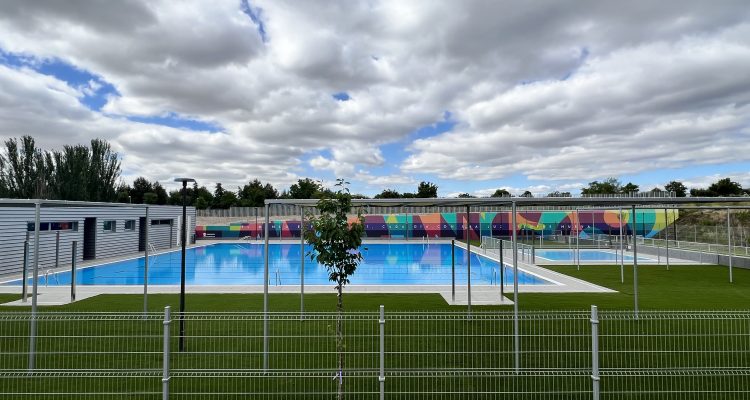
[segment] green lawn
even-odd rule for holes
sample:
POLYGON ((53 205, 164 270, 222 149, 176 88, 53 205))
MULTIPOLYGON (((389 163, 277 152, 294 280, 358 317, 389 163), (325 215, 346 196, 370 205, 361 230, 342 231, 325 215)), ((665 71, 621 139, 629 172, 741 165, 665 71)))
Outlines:
MULTIPOLYGON (((724 266, 672 266, 668 271, 664 265, 642 265, 638 267, 639 285, 639 305, 642 310, 750 310, 750 270, 734 268, 734 283, 728 282, 728 268, 724 266)), ((574 266, 550 266, 546 268, 619 291, 615 294, 522 294, 520 304, 522 309, 588 309, 593 303, 603 309, 629 310, 633 308, 633 294, 634 290, 632 266, 625 266, 625 283, 621 283, 619 266, 598 266, 582 265, 580 271, 574 266)))
MULTIPOLYGON (((639 266, 639 306, 644 310, 750 310, 750 270, 734 268, 734 283, 728 283, 728 268, 723 266, 672 266, 669 271, 663 266, 639 266)), ((547 266, 546 268, 610 288, 619 292, 610 294, 522 293, 519 302, 522 310, 589 310, 594 303, 601 309, 628 310, 633 308, 633 281, 632 266, 625 266, 625 283, 620 283, 620 266, 606 265, 582 265, 580 271, 574 266, 547 266)), ((448 306, 439 294, 345 294, 345 309, 352 311, 376 311, 381 303, 389 311, 430 311, 463 310, 464 306, 448 306)), ((262 311, 262 294, 190 294, 188 289, 186 303, 189 311, 262 311)), ((64 306, 42 308, 46 310, 82 311, 142 311, 143 295, 101 295, 64 306)), ((305 299, 306 309, 312 311, 335 311, 335 296, 332 289, 330 294, 306 294, 305 299)), ((299 311, 299 294, 271 294, 270 311, 299 311)), ((179 295, 155 295, 149 295, 149 309, 158 312, 170 304, 175 311, 179 306, 179 295)), ((508 309, 510 307, 474 306, 481 310, 508 309)), ((0 295, 0 301, 10 301, 16 299, 17 295, 0 295)), ((7 310, 17 310, 22 308, 7 308, 7 310)))
MULTIPOLYGON (((554 266, 548 268, 620 291, 612 294, 521 294, 521 310, 579 310, 583 313, 559 317, 531 317, 521 320, 522 366, 530 371, 524 375, 513 374, 513 325, 508 316, 469 319, 462 314, 424 318, 396 315, 398 311, 465 311, 465 306, 448 306, 438 294, 345 294, 346 310, 370 312, 362 318, 352 314, 345 324, 347 369, 360 374, 347 378, 347 391, 359 394, 358 398, 377 398, 378 328, 376 312, 381 304, 386 306, 387 398, 430 399, 451 391, 442 398, 532 398, 531 390, 543 398, 591 399, 589 305, 596 304, 603 310, 632 310, 632 269, 626 268, 626 284, 620 284, 619 266, 554 266), (439 370, 452 371, 446 375, 430 375, 439 370), (545 372, 560 368, 565 374, 545 372)), ((336 388, 331 376, 337 365, 333 337, 334 316, 324 315, 302 321, 295 315, 299 308, 299 295, 277 294, 270 296, 270 310, 295 312, 288 317, 273 315, 270 325, 270 367, 280 372, 262 373, 262 317, 249 315, 222 317, 218 312, 262 310, 262 294, 187 294, 189 311, 210 312, 206 316, 187 321, 187 353, 177 353, 178 323, 173 314, 171 338, 173 376, 170 385, 176 398, 191 398, 185 393, 204 393, 203 398, 250 398, 246 393, 266 392, 251 398, 331 398, 336 388), (244 372, 236 378, 211 376, 210 371, 233 368, 244 372), (288 370, 305 370, 298 375, 284 375, 288 370)), ((741 371, 717 376, 700 368, 746 368, 750 363, 750 353, 742 340, 750 336, 748 318, 724 320, 722 316, 694 320, 689 318, 635 321, 627 317, 601 321, 602 368, 606 371, 647 367, 666 372, 682 368, 692 369, 691 376, 612 375, 601 378, 604 393, 652 390, 615 398, 672 399, 708 399, 741 398, 750 390, 750 377, 741 371), (701 390, 721 387, 735 392, 712 394, 701 390)), ((160 398, 162 323, 158 313, 147 320, 137 315, 125 318, 98 317, 87 320, 50 318, 39 321, 38 367, 74 370, 111 368, 142 369, 141 375, 69 376, 62 379, 49 375, 0 379, 0 394, 17 393, 2 398, 48 398, 30 393, 139 392, 138 398, 160 398)), ((750 303, 750 270, 735 269, 735 284, 727 283, 727 267, 705 266, 643 266, 639 267, 641 310, 748 310, 750 303)), ((0 322, 0 366, 23 372, 27 363, 29 321, 10 318, 0 322)), ((65 306, 43 307, 43 311, 136 312, 142 311, 142 295, 102 295, 65 306)), ((335 310, 335 294, 307 294, 305 302, 308 312, 335 310)), ((150 295, 150 310, 160 313, 167 304, 178 310, 178 295, 150 295)), ((511 310, 507 307, 475 307, 475 310, 511 310)), ((102 394, 86 398, 119 398, 102 394)))

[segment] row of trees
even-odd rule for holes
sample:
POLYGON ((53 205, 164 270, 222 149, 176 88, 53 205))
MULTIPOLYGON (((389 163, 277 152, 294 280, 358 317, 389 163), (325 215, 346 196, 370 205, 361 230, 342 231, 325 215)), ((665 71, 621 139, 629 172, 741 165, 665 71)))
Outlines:
POLYGON ((19 140, 12 138, 4 142, 5 151, 0 157, 0 197, 13 198, 43 198, 50 199, 111 202, 115 200, 117 191, 116 185, 121 173, 120 163, 118 155, 106 141, 95 139, 90 142, 90 146, 80 145, 65 145, 62 150, 45 151, 36 147, 35 140, 30 136, 24 136, 19 140))
MULTIPOLYGON (((721 197, 750 195, 750 189, 743 189, 740 183, 732 181, 730 178, 722 178, 713 183, 707 188, 694 188, 689 190, 690 197, 721 197)), ((629 182, 628 184, 623 185, 615 178, 609 178, 601 182, 595 181, 589 183, 588 187, 582 189, 582 194, 625 194, 639 191, 639 186, 629 182)), ((688 188, 685 184, 679 181, 671 181, 664 186, 664 191, 673 192, 676 197, 686 197, 688 193, 688 188)), ((662 189, 656 187, 650 190, 656 192, 662 191, 662 189)))

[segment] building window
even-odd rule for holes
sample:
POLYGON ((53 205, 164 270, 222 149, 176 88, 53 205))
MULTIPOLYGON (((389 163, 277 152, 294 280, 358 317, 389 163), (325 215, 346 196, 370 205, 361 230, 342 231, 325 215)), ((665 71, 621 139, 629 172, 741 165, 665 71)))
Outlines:
POLYGON ((172 219, 154 219, 156 220, 151 220, 151 225, 171 225, 172 223, 172 219))
MULTIPOLYGON (((65 222, 40 222, 40 232, 47 231, 78 231, 78 221, 67 221, 65 222)), ((34 231, 35 223, 33 222, 27 222, 27 230, 32 232, 34 231)))
POLYGON ((127 220, 125 221, 124 230, 127 231, 134 231, 135 229, 135 220, 127 220))
POLYGON ((103 222, 103 230, 106 232, 116 232, 116 221, 112 220, 106 220, 104 221, 103 222))

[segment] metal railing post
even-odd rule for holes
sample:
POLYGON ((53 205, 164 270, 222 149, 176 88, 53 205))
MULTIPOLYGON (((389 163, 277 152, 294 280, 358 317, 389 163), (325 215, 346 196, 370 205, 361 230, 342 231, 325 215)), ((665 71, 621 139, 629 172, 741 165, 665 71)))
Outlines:
POLYGON ((170 306, 166 306, 164 310, 163 331, 163 365, 162 388, 162 400, 169 400, 170 361, 170 335, 171 313, 170 306))
POLYGON ((504 297, 504 268, 503 245, 503 240, 499 238, 499 244, 500 278, 500 291, 501 301, 504 297))
POLYGON ((727 207, 727 245, 728 249, 729 267, 729 282, 733 284, 733 261, 731 245, 731 218, 730 209, 731 208, 727 207))
POLYGON ((591 305, 591 330, 592 348, 591 352, 592 358, 592 374, 591 376, 592 382, 593 400, 599 400, 600 396, 600 386, 599 363, 599 352, 598 329, 599 320, 598 319, 598 310, 596 305, 591 305))
POLYGON ((28 234, 24 244, 23 264, 22 277, 22 302, 27 302, 28 292, 28 261, 29 247, 28 234))
POLYGON ((578 209, 576 209, 576 256, 575 254, 576 260, 576 269, 579 270, 581 269, 581 247, 580 243, 581 237, 581 223, 578 217, 578 209))
POLYGON ((37 307, 39 268, 40 234, 40 225, 41 203, 37 202, 35 206, 34 239, 33 279, 32 286, 32 299, 30 329, 29 352, 28 367, 31 372, 35 369, 35 361, 37 330, 37 307))
POLYGON ((73 241, 72 244, 71 272, 71 302, 76 302, 76 265, 77 245, 77 241, 73 241))
POLYGON ((150 226, 149 207, 146 205, 145 214, 144 240, 144 283, 143 292, 144 296, 143 303, 143 308, 144 318, 146 317, 148 308, 148 283, 149 261, 149 232, 150 226))
POLYGON ((379 378, 378 377, 379 382, 380 396, 379 395, 380 400, 384 400, 385 393, 385 389, 384 385, 385 381, 385 376, 384 372, 385 368, 385 343, 384 345, 385 337, 385 326, 384 305, 380 305, 380 316, 379 323, 380 333, 380 346, 379 351, 380 355, 379 378))
POLYGON ((60 233, 59 229, 56 233, 55 253, 55 268, 56 270, 59 266, 59 259, 60 239, 60 233))
POLYGON ((664 210, 665 214, 665 227, 664 232, 665 230, 666 248, 666 267, 668 271, 670 267, 669 250, 669 231, 668 227, 669 223, 669 219, 668 214, 666 209, 664 210))
POLYGON ((269 345, 268 337, 269 331, 269 317, 268 313, 269 309, 269 301, 268 297, 269 287, 269 256, 270 250, 269 245, 270 223, 269 206, 267 203, 265 206, 264 247, 264 284, 263 307, 263 371, 267 370, 269 365, 268 355, 269 345))
POLYGON ((467 306, 468 318, 471 319, 471 257, 470 228, 470 206, 466 205, 466 216, 467 220, 466 231, 467 255, 467 306))
POLYGON ((305 280, 304 276, 305 262, 305 253, 304 224, 304 210, 302 206, 299 206, 300 216, 300 250, 301 254, 300 259, 301 263, 300 270, 300 319, 304 319, 304 300, 305 280))
MULTIPOLYGON (((635 237, 635 232, 634 230, 633 251, 633 268, 634 290, 634 309, 635 317, 637 320, 639 311, 638 306, 638 271, 637 248, 637 240, 635 237)), ((636 227, 636 218, 635 205, 632 205, 633 221, 633 227, 636 227)))
POLYGON ((513 268, 514 310, 514 351, 515 355, 514 360, 515 369, 516 373, 520 372, 520 337, 519 314, 518 278, 518 260, 517 225, 516 216, 517 210, 515 200, 512 203, 512 240, 513 262, 513 268))
POLYGON ((622 210, 622 206, 619 209, 619 236, 620 244, 619 242, 620 250, 620 269, 621 283, 624 283, 624 246, 623 239, 622 210))
POLYGON ((452 301, 455 305, 455 240, 451 240, 451 264, 452 290, 451 295, 452 293, 452 301))

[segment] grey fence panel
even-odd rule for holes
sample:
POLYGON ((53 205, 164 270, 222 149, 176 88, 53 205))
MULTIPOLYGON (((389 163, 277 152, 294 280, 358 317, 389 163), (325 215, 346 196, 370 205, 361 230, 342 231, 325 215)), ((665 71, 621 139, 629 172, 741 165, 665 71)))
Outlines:
POLYGON ((597 347, 592 346, 592 316, 590 312, 524 312, 520 314, 521 369, 514 370, 513 313, 476 311, 471 315, 455 312, 385 312, 382 321, 379 313, 306 313, 302 320, 298 313, 176 313, 171 316, 172 325, 184 317, 186 326, 185 351, 178 352, 179 329, 169 329, 169 318, 161 314, 47 313, 39 314, 35 370, 29 370, 29 313, 0 313, 0 397, 6 399, 122 398, 135 399, 225 399, 334 398, 340 390, 352 399, 451 399, 455 398, 478 399, 591 399, 596 378, 600 379, 601 399, 741 399, 750 394, 750 312, 641 312, 636 319, 631 312, 599 311, 597 347), (344 331, 343 352, 339 353, 336 340, 336 322, 340 320, 344 331), (269 322, 268 353, 264 354, 263 323, 269 322), (339 354, 343 354, 344 368, 339 370, 339 354), (264 369, 264 357, 268 357, 268 369, 264 369), (598 361, 598 375, 593 361, 598 361))

